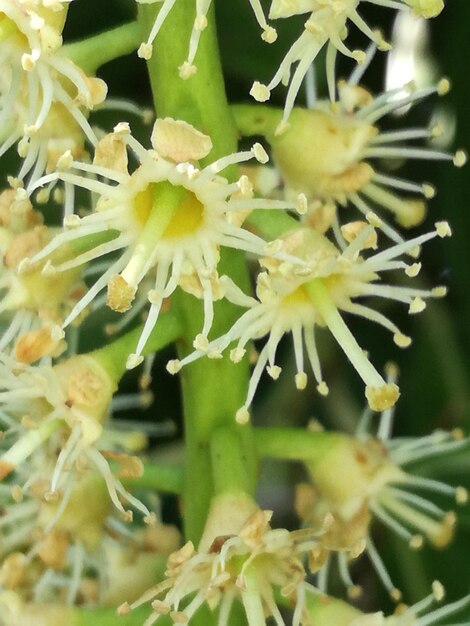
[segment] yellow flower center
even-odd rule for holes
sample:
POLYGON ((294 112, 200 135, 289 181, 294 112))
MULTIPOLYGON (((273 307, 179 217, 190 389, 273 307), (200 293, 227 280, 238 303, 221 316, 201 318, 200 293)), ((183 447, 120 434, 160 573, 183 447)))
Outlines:
POLYGON ((6 41, 11 35, 17 32, 17 27, 14 21, 9 18, 2 12, 0 12, 0 42, 6 41))
POLYGON ((136 195, 134 201, 134 213, 139 224, 144 226, 147 222, 153 209, 157 214, 161 213, 163 218, 170 201, 172 206, 177 205, 169 221, 162 234, 162 240, 181 238, 194 233, 199 229, 203 221, 204 213, 204 206, 194 193, 180 186, 177 187, 168 182, 164 181, 157 183, 151 183, 143 190, 136 195))

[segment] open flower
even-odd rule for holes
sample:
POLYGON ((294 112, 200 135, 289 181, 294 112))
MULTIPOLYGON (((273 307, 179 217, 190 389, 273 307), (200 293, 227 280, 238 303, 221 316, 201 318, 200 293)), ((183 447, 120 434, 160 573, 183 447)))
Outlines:
POLYGON ((63 325, 65 327, 81 313, 102 289, 107 288, 107 305, 121 314, 132 308, 138 287, 149 273, 155 277, 153 287, 147 294, 151 307, 134 355, 130 355, 127 367, 134 367, 142 361, 141 353, 158 318, 164 300, 179 286, 204 300, 204 326, 196 343, 205 346, 213 317, 213 301, 225 295, 216 273, 221 245, 262 255, 269 248, 265 242, 239 225, 238 213, 258 208, 292 208, 287 202, 254 199, 251 185, 245 175, 232 184, 219 174, 227 167, 254 158, 265 163, 268 157, 260 144, 255 144, 252 150, 227 155, 200 170, 194 163, 208 155, 212 147, 210 138, 186 123, 169 119, 156 121, 152 135, 153 150, 147 150, 132 137, 126 124, 117 125, 114 133, 105 137, 98 146, 93 165, 75 162, 69 154, 62 159, 63 170, 40 179, 36 185, 42 185, 58 178, 96 193, 99 197, 94 213, 81 218, 77 215, 67 216, 64 223, 67 229, 31 259, 31 264, 40 261, 64 245, 70 246, 88 236, 91 242, 88 250, 69 261, 56 265, 48 263, 47 271, 63 272, 111 252, 122 251, 120 255, 73 308, 63 325), (132 173, 128 172, 127 155, 128 146, 139 160, 139 167, 132 173), (96 180, 89 177, 89 172, 104 180, 96 180), (104 236, 104 241, 98 237, 98 243, 94 243, 93 236, 104 236))
POLYGON ((157 580, 157 570, 163 571, 167 558, 180 544, 179 532, 174 527, 157 524, 143 528, 123 526, 112 510, 104 481, 94 472, 85 472, 78 476, 66 505, 62 506, 48 491, 48 482, 30 476, 27 489, 23 490, 15 508, 10 502, 2 503, 0 518, 0 530, 2 563, 0 567, 0 590, 14 590, 25 600, 66 604, 84 603, 89 606, 101 604, 111 606, 124 599, 132 602, 157 580), (127 570, 127 577, 121 578, 123 567, 127 570))
MULTIPOLYGON (((193 28, 191 33, 187 60, 180 66, 179 71, 182 78, 187 79, 197 71, 194 61, 197 53, 200 38, 208 23, 207 14, 211 5, 211 0, 195 0, 196 15, 193 28)), ((159 31, 177 0, 135 0, 139 3, 144 4, 153 4, 158 2, 162 5, 158 12, 146 42, 141 45, 139 49, 138 54, 141 58, 150 59, 153 52, 153 43, 157 36, 159 31)), ((267 24, 260 0, 249 0, 255 15, 256 19, 263 30, 262 38, 269 43, 275 42, 277 36, 276 31, 267 24)))
POLYGON ((81 355, 68 358, 53 366, 42 364, 35 366, 20 365, 3 355, 0 358, 0 421, 7 426, 2 437, 0 463, 0 481, 27 464, 25 484, 40 480, 48 482, 48 497, 58 499, 59 504, 54 514, 54 521, 61 516, 72 494, 76 480, 85 471, 91 469, 99 474, 105 482, 109 496, 115 507, 128 522, 132 519, 132 512, 124 509, 121 498, 143 513, 147 521, 151 521, 152 516, 146 506, 128 492, 111 470, 107 458, 111 458, 121 465, 121 472, 129 471, 134 476, 138 476, 144 471, 140 459, 123 454, 114 454, 101 448, 104 430, 104 424, 115 387, 115 383, 97 359, 90 355, 81 355))
MULTIPOLYGON (((357 12, 361 0, 272 0, 269 16, 273 19, 287 18, 297 14, 310 14, 304 26, 304 31, 288 51, 279 68, 267 86, 255 81, 250 93, 258 101, 269 100, 271 91, 280 83, 289 84, 284 110, 283 123, 287 122, 304 78, 310 66, 325 45, 327 45, 326 62, 327 77, 332 99, 335 80, 335 61, 338 52, 363 64, 366 57, 362 50, 350 50, 344 42, 347 35, 347 25, 350 21, 382 50, 387 50, 391 47, 384 40, 379 30, 374 32, 357 12), (297 63, 297 66, 291 77, 292 68, 297 63)), ((415 14, 425 17, 434 17, 443 9, 443 0, 409 0, 394 2, 390 5, 380 0, 367 0, 373 4, 406 10, 411 7, 415 14)))
POLYGON ((45 263, 38 264, 33 271, 27 274, 19 274, 18 271, 24 259, 41 250, 50 240, 57 229, 45 227, 42 222, 42 215, 33 209, 23 189, 7 189, 0 194, 0 292, 2 296, 0 307, 0 322, 5 330, 0 340, 0 351, 13 346, 15 356, 18 361, 24 363, 31 363, 46 355, 57 356, 64 347, 61 325, 65 316, 83 293, 84 284, 82 283, 79 269, 73 269, 62 274, 49 275, 40 273, 45 263))
MULTIPOLYGON (((338 435, 336 442, 318 461, 306 464, 312 479, 312 485, 300 485, 297 494, 297 508, 300 516, 309 526, 330 515, 330 525, 318 540, 323 549, 317 556, 319 569, 318 587, 326 591, 330 561, 337 557, 341 578, 353 598, 361 591, 353 582, 349 570, 350 561, 365 551, 369 557, 380 579, 395 600, 399 600, 401 595, 394 585, 371 537, 370 528, 373 519, 379 521, 390 531, 407 542, 412 549, 420 549, 426 540, 439 549, 447 546, 453 537, 456 520, 454 511, 445 511, 420 494, 421 490, 452 497, 456 503, 462 505, 468 502, 468 492, 462 487, 454 487, 436 480, 415 475, 409 467, 415 462, 453 453, 468 446, 469 442, 460 431, 447 432, 437 430, 429 436, 392 440, 393 411, 389 409, 382 414, 376 436, 367 435, 365 429, 370 422, 370 411, 366 411, 355 436, 338 435)), ((393 381, 396 373, 391 367, 390 376, 393 381)))
POLYGON ((96 145, 96 137, 86 118, 86 113, 105 99, 107 88, 102 80, 89 77, 62 53, 62 32, 66 15, 68 2, 32 2, 28 0, 3 0, 0 6, 0 36, 2 43, 0 51, 0 156, 17 142, 20 156, 25 158, 18 177, 23 180, 29 173, 32 182, 40 177, 47 168, 55 169, 57 158, 68 148, 78 157, 83 151, 83 136, 96 145))
POLYGON ((123 603, 118 612, 123 615, 142 604, 152 601, 153 612, 145 622, 145 626, 152 626, 162 615, 169 614, 175 623, 187 623, 202 605, 206 604, 213 610, 218 609, 218 626, 228 626, 232 607, 235 600, 241 600, 249 626, 263 626, 271 615, 279 626, 285 626, 285 622, 277 606, 274 594, 276 589, 295 606, 291 625, 307 624, 305 610, 306 574, 300 557, 308 553, 315 545, 314 533, 310 531, 288 531, 284 529, 272 529, 269 524, 271 513, 257 508, 254 503, 240 502, 241 496, 232 497, 234 506, 231 517, 221 513, 227 506, 226 500, 211 509, 204 534, 198 551, 190 541, 168 558, 166 580, 147 591, 138 601, 131 604, 123 603), (223 519, 222 527, 213 519, 219 515, 223 519), (242 515, 250 508, 252 513, 246 518, 242 515), (216 532, 222 528, 223 535, 216 532))
MULTIPOLYGON (((244 355, 247 342, 269 335, 261 351, 251 377, 246 401, 237 414, 237 419, 243 422, 248 419, 248 410, 265 367, 272 378, 277 379, 281 371, 275 363, 277 346, 285 333, 292 333, 297 371, 295 379, 298 389, 304 389, 308 381, 304 368, 304 346, 316 380, 318 390, 323 396, 329 392, 323 379, 314 336, 316 327, 326 326, 364 382, 367 399, 372 410, 382 410, 396 403, 399 393, 397 385, 386 383, 358 344, 342 317, 340 312, 352 313, 382 326, 393 333, 394 342, 403 349, 412 343, 386 316, 370 307, 356 302, 357 298, 372 296, 408 303, 410 313, 418 313, 426 307, 423 298, 444 296, 445 288, 437 288, 430 291, 381 283, 382 273, 395 269, 403 269, 409 277, 416 276, 421 266, 417 263, 408 264, 398 259, 404 254, 416 251, 416 247, 437 236, 444 237, 450 234, 448 223, 437 223, 435 231, 365 257, 362 251, 376 247, 377 239, 374 227, 363 222, 347 224, 343 231, 350 244, 342 252, 325 237, 316 231, 302 228, 285 237, 284 250, 305 261, 305 268, 273 259, 262 260, 267 271, 257 277, 257 299, 239 299, 238 303, 249 307, 226 334, 210 343, 205 353, 215 358, 233 342, 238 342, 230 357, 237 363, 244 355)), ((204 354, 201 350, 197 350, 180 361, 171 361, 167 368, 173 373, 204 354)))
MULTIPOLYGON (((434 197, 434 188, 428 184, 420 184, 381 172, 379 158, 391 161, 417 159, 432 161, 452 161, 460 168, 466 161, 466 155, 460 150, 454 155, 428 147, 422 147, 413 143, 419 140, 431 140, 441 132, 438 126, 381 131, 379 123, 385 116, 406 106, 414 104, 435 93, 443 95, 449 91, 449 83, 445 78, 434 86, 417 90, 411 85, 406 88, 387 91, 375 97, 358 85, 362 73, 356 70, 347 81, 340 82, 338 86, 339 100, 334 103, 319 101, 310 109, 296 108, 292 111, 288 129, 280 135, 273 129, 266 135, 273 149, 273 159, 285 184, 287 197, 292 193, 304 193, 309 201, 309 210, 304 220, 323 231, 333 224, 339 242, 344 241, 338 231, 337 208, 352 205, 365 216, 377 208, 391 213, 400 227, 409 228, 420 224, 425 217, 426 207, 425 199, 434 197)), ((385 220, 380 228, 394 241, 399 242, 403 239, 385 220)))

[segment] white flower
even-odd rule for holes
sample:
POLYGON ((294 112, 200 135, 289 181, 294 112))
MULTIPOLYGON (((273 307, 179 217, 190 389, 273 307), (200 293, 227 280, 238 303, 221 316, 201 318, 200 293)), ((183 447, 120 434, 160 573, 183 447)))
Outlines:
MULTIPOLYGON (((400 395, 396 384, 387 384, 358 344, 339 312, 352 313, 382 326, 392 332, 396 345, 407 348, 411 342, 386 316, 370 307, 356 302, 358 298, 373 296, 409 304, 409 313, 419 313, 426 307, 423 298, 444 296, 446 290, 440 287, 430 291, 381 283, 383 273, 402 268, 409 277, 416 276, 420 268, 418 263, 408 264, 398 259, 404 254, 416 253, 416 247, 437 236, 444 237, 450 234, 448 223, 437 223, 435 231, 365 257, 361 251, 376 247, 377 239, 373 226, 358 222, 349 225, 345 231, 351 243, 342 251, 316 231, 301 228, 285 238, 284 249, 296 257, 303 259, 307 266, 301 267, 271 259, 261 261, 267 270, 257 277, 257 298, 238 302, 250 308, 226 334, 210 343, 205 353, 215 358, 233 342, 238 342, 230 357, 237 363, 243 356, 248 342, 268 335, 251 377, 246 401, 237 414, 237 419, 242 422, 248 419, 248 410, 265 367, 272 378, 277 379, 281 371, 275 363, 277 346, 285 333, 292 333, 297 371, 295 379, 298 389, 304 389, 308 381, 304 368, 304 346, 316 380, 318 390, 323 396, 329 392, 323 379, 314 336, 316 327, 326 326, 366 385, 365 391, 370 407, 374 410, 382 410, 394 404, 400 395)), ((171 361, 167 367, 172 373, 205 354, 197 350, 181 361, 171 361)))
MULTIPOLYGON (((435 93, 443 95, 449 91, 449 82, 443 79, 435 86, 417 90, 411 85, 402 90, 396 89, 385 92, 375 97, 358 85, 363 69, 354 72, 348 81, 338 83, 339 100, 334 103, 318 101, 311 109, 295 108, 291 114, 288 131, 279 135, 273 134, 268 137, 273 149, 273 158, 286 185, 286 192, 304 193, 309 201, 309 211, 304 220, 324 231, 333 224, 338 242, 345 242, 339 231, 336 214, 350 203, 366 217, 376 207, 390 212, 401 226, 409 228, 421 223, 425 217, 426 202, 418 197, 432 198, 435 189, 429 184, 419 184, 380 172, 380 159, 391 161, 417 159, 432 161, 453 161, 456 166, 463 166, 467 156, 460 150, 454 155, 428 147, 413 145, 416 140, 431 140, 442 132, 439 127, 408 128, 385 132, 380 129, 378 122, 387 115, 407 105, 414 104, 435 93)), ((385 221, 380 228, 393 240, 400 243, 404 239, 385 221)))
POLYGON ((89 77, 63 54, 61 34, 65 19, 67 2, 32 2, 28 0, 3 0, 0 4, 0 29, 2 42, 0 53, 0 156, 19 140, 18 151, 24 161, 18 176, 22 179, 29 174, 32 181, 40 177, 48 166, 51 170, 56 164, 57 157, 68 148, 78 156, 83 151, 83 135, 94 145, 98 141, 84 114, 105 99, 107 89, 105 83, 99 79, 89 77))
MULTIPOLYGON (((276 73, 267 86, 255 81, 250 94, 258 101, 265 101, 269 99, 271 91, 282 82, 289 85, 285 104, 283 122, 287 122, 304 78, 310 66, 324 46, 327 45, 326 62, 327 79, 330 87, 335 85, 335 60, 338 52, 363 64, 366 57, 362 50, 350 50, 344 42, 347 35, 347 26, 349 19, 363 33, 383 50, 387 50, 391 47, 384 40, 379 30, 374 32, 357 12, 361 0, 272 0, 270 14, 271 19, 287 18, 293 15, 309 13, 303 32, 290 48, 276 73), (291 77, 292 68, 297 62, 298 64, 291 77)), ((385 3, 381 0, 367 0, 373 4, 405 10, 412 6, 415 12, 426 17, 431 17, 438 13, 443 5, 442 0, 433 0, 429 2, 417 0, 395 1, 391 3, 385 3)))
MULTIPOLYGON (((60 503, 49 524, 51 529, 67 505, 79 472, 76 466, 81 464, 82 469, 90 467, 101 476, 105 483, 112 503, 128 522, 132 519, 132 512, 125 510, 120 498, 126 500, 151 521, 152 517, 146 506, 130 494, 113 474, 106 459, 110 456, 125 465, 129 457, 101 451, 105 423, 115 385, 106 371, 93 356, 81 355, 64 360, 53 366, 42 364, 35 366, 20 365, 3 355, 0 358, 0 421, 6 425, 0 460, 0 481, 26 463, 30 471, 25 483, 40 479, 49 481, 49 498, 58 498, 60 503)), ((137 469, 141 472, 144 468, 139 460, 137 469)))
POLYGON ((82 218, 69 214, 63 223, 69 229, 54 238, 51 243, 31 259, 31 264, 45 258, 65 244, 69 246, 84 237, 101 234, 104 238, 74 259, 55 266, 56 272, 62 272, 114 251, 122 251, 120 257, 110 266, 72 310, 63 324, 64 328, 79 315, 101 290, 107 287, 108 296, 107 303, 114 311, 125 312, 131 309, 139 285, 150 272, 154 278, 154 287, 148 293, 150 310, 135 353, 129 356, 128 366, 133 367, 142 361, 141 353, 158 318, 164 299, 170 297, 179 284, 189 292, 202 297, 204 304, 204 324, 197 344, 204 345, 213 320, 213 301, 225 295, 216 273, 221 245, 263 255, 267 250, 265 241, 239 226, 238 214, 258 208, 292 208, 291 203, 253 199, 251 186, 245 175, 232 184, 219 174, 228 167, 253 158, 266 163, 267 156, 262 146, 256 143, 252 150, 227 155, 200 170, 194 163, 208 155, 212 147, 210 138, 184 122, 166 119, 156 121, 152 135, 153 150, 147 150, 131 136, 127 125, 121 124, 99 143, 93 165, 73 161, 69 154, 62 158, 63 170, 40 179, 36 185, 42 185, 59 178, 67 184, 79 186, 96 193, 99 198, 94 212, 82 218), (139 167, 131 174, 127 171, 127 147, 137 156, 139 167), (96 175, 97 180, 90 178, 89 173, 96 175))
MULTIPOLYGON (((212 542, 202 545, 197 552, 190 541, 169 557, 167 567, 167 578, 149 590, 137 601, 131 604, 124 603, 118 611, 124 615, 134 608, 151 601, 153 612, 145 622, 145 626, 152 626, 162 615, 169 614, 175 623, 187 623, 202 605, 206 604, 213 610, 218 609, 217 626, 229 626, 232 606, 236 599, 241 600, 249 626, 263 626, 270 615, 279 626, 285 626, 285 622, 276 603, 274 591, 279 588, 282 595, 292 601, 294 609, 291 625, 307 624, 305 610, 306 574, 300 557, 308 553, 315 545, 313 531, 288 531, 284 529, 270 529, 269 522, 272 513, 257 509, 232 533, 213 537, 212 542)), ((240 519, 239 511, 233 511, 235 519, 240 519)))
POLYGON ((23 188, 5 190, 0 195, 0 291, 2 298, 0 305, 0 322, 4 330, 0 343, 0 351, 13 346, 15 358, 22 363, 31 363, 46 355, 57 356, 64 347, 64 333, 60 326, 65 316, 83 292, 84 285, 81 280, 80 271, 76 269, 59 275, 41 275, 44 264, 36 267, 34 271, 28 274, 17 274, 24 258, 41 250, 50 240, 57 229, 45 227, 42 223, 42 215, 33 209, 23 188))
MULTIPOLYGON (((459 430, 448 432, 438 430, 427 436, 402 439, 391 438, 394 411, 390 409, 382 413, 376 437, 368 434, 372 419, 371 411, 365 411, 355 436, 338 435, 328 452, 318 460, 307 464, 314 486, 302 485, 297 494, 297 507, 299 515, 309 526, 330 515, 331 524, 319 540, 325 551, 319 555, 318 587, 326 592, 330 564, 334 557, 338 559, 340 576, 351 597, 355 597, 362 591, 353 583, 349 570, 351 561, 363 552, 367 553, 381 581, 395 600, 400 600, 401 594, 392 581, 385 565, 371 537, 370 528, 373 519, 382 523, 390 531, 407 542, 411 549, 420 549, 426 540, 439 549, 447 546, 453 537, 457 517, 453 511, 444 511, 429 499, 420 495, 421 491, 444 495, 463 505, 468 502, 468 492, 462 487, 453 487, 444 482, 415 475, 409 466, 425 459, 448 455, 468 447, 469 441, 459 430)), ((390 366, 388 382, 396 382, 396 367, 390 366)))

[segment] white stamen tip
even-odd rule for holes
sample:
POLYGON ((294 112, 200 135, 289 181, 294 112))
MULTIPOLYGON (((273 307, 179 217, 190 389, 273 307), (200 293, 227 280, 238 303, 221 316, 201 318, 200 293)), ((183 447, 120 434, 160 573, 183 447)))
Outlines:
POLYGON ((468 157, 465 151, 461 150, 458 150, 455 154, 453 158, 453 162, 456 167, 460 168, 464 166, 467 163, 468 157))
POLYGON ((173 359, 175 360, 171 360, 167 363, 166 368, 169 373, 173 375, 178 373, 181 370, 182 366, 181 361, 177 359, 173 359))
POLYGON ((250 94, 256 101, 261 102, 265 102, 269 100, 270 96, 270 91, 267 86, 257 81, 255 81, 251 87, 250 94))
POLYGON ((179 75, 183 80, 187 80, 197 72, 197 67, 187 61, 186 61, 178 68, 179 72, 179 75))
POLYGON ((432 582, 432 591, 434 598, 437 602, 441 602, 444 600, 445 596, 445 589, 441 582, 436 580, 432 582))
POLYGON ((238 182, 238 186, 243 197, 251 198, 253 195, 253 185, 247 175, 242 175, 239 180, 238 182))
POLYGON ((348 586, 347 592, 348 598, 352 600, 358 599, 362 594, 362 587, 358 585, 353 585, 349 587, 348 586))
POLYGON ((415 535, 410 539, 409 544, 410 548, 414 550, 418 550, 422 548, 424 544, 424 540, 422 536, 423 535, 416 534, 418 535, 415 535))
POLYGON ((376 228, 381 228, 383 222, 377 214, 371 211, 370 211, 366 214, 366 218, 370 225, 374 226, 376 228))
POLYGON ((62 170, 66 170, 70 169, 73 163, 73 156, 70 150, 67 150, 66 152, 61 155, 57 161, 57 169, 62 170))
POLYGON ((394 342, 398 347, 403 348, 407 348, 411 345, 412 341, 410 337, 405 335, 401 333, 395 333, 393 338, 394 342))
POLYGON ((431 290, 431 293, 434 298, 442 298, 446 296, 448 292, 448 291, 447 287, 443 286, 438 286, 440 287, 436 287, 431 290))
POLYGON ((452 236, 452 231, 450 226, 448 222, 446 221, 435 222, 436 234, 441 238, 449 237, 452 236))
POLYGON ((269 242, 267 244, 264 251, 267 256, 272 256, 277 254, 282 250, 283 246, 283 242, 281 239, 277 239, 269 242))
POLYGON ((235 418, 237 423, 243 425, 247 424, 249 422, 250 416, 248 411, 245 407, 241 407, 236 413, 236 414, 235 418))
POLYGON ((51 339, 54 341, 59 341, 65 338, 65 333, 63 329, 58 325, 55 325, 51 328, 50 333, 51 339))
POLYGON ((325 381, 321 381, 317 386, 317 390, 319 394, 325 397, 329 394, 329 388, 325 381))
POLYGON ((113 133, 119 135, 123 136, 125 135, 129 135, 131 131, 130 132, 130 127, 128 123, 126 122, 119 122, 113 129, 113 133))
POLYGON ((273 27, 269 26, 263 31, 261 37, 264 41, 268 43, 272 43, 276 41, 277 39, 277 32, 273 27))
POLYGON ((414 298, 409 307, 409 313, 412 314, 418 314, 425 310, 426 306, 426 304, 424 300, 420 297, 415 297, 417 298, 414 298))
POLYGON ((232 362, 237 363, 241 361, 245 355, 247 351, 243 348, 238 347, 233 349, 230 352, 230 358, 232 362))
POLYGON ((137 53, 139 58, 146 60, 149 60, 152 56, 153 51, 153 47, 152 44, 143 42, 139 47, 137 53))
POLYGON ((24 257, 19 263, 17 267, 17 270, 18 274, 22 274, 26 272, 27 272, 31 265, 31 261, 29 257, 24 257))
POLYGON ((396 588, 394 588, 390 590, 390 596, 393 601, 398 602, 401 600, 402 596, 402 594, 400 590, 396 588))
POLYGON ((81 223, 81 217, 75 214, 71 214, 64 217, 63 224, 64 227, 70 229, 78 228, 81 223))
POLYGON ((406 275, 412 278, 416 277, 420 272, 422 267, 422 263, 413 263, 413 264, 407 267, 405 271, 406 275))
POLYGON ((361 50, 355 50, 352 52, 352 56, 360 66, 361 65, 366 61, 367 56, 365 52, 361 50))
POLYGON ((273 380, 277 380, 282 372, 282 368, 278 366, 274 365, 272 366, 267 366, 266 370, 268 374, 273 380))
POLYGON ((252 153, 255 158, 258 162, 262 164, 265 164, 270 160, 266 151, 260 143, 255 143, 252 148, 252 153))
POLYGON ((469 499, 469 494, 467 489, 461 486, 460 486, 456 488, 456 502, 460 505, 462 505, 468 503, 469 499))
POLYGON ((303 390, 306 388, 308 379, 306 373, 304 372, 300 372, 295 375, 295 384, 298 390, 303 390))
POLYGON ((397 385, 392 383, 393 384, 386 384, 376 387, 368 385, 366 387, 365 394, 370 408, 374 411, 383 411, 395 405, 400 395, 399 389, 397 385))
POLYGON ((439 96, 443 96, 448 94, 451 88, 451 83, 449 79, 447 78, 443 78, 438 82, 437 87, 437 92, 439 96))
POLYGON ((50 259, 45 263, 45 264, 41 271, 41 275, 46 277, 50 277, 55 275, 56 273, 57 275, 57 270, 52 263, 50 259))
POLYGON ((205 335, 201 334, 198 334, 195 338, 193 342, 193 347, 197 350, 204 352, 207 352, 209 348, 209 344, 208 339, 205 335))
POLYGON ((156 305, 161 299, 161 293, 154 289, 150 289, 147 294, 147 298, 150 304, 156 305))
POLYGON ((139 365, 143 362, 144 358, 142 355, 134 354, 136 353, 130 353, 128 357, 126 363, 126 369, 133 369, 139 365))
POLYGON ((424 183, 422 186, 423 195, 424 195, 426 199, 430 199, 434 198, 436 194, 436 190, 434 186, 428 183, 424 183))

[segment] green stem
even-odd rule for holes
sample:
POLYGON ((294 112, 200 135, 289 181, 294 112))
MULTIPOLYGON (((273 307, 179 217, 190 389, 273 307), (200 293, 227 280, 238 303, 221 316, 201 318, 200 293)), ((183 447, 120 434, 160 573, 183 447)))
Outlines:
MULTIPOLYGON (((186 59, 189 40, 195 17, 195 0, 179 0, 172 9, 155 41, 153 57, 149 62, 149 71, 157 112, 160 117, 168 116, 184 120, 210 136, 214 147, 203 165, 237 150, 237 134, 226 99, 217 43, 213 8, 208 12, 208 26, 202 34, 195 61, 198 72, 186 81, 179 78, 178 69, 186 59)), ((235 429, 234 415, 244 401, 248 382, 248 362, 233 365, 228 358, 218 360, 200 359, 183 370, 181 375, 185 421, 186 467, 184 494, 185 527, 186 537, 197 544, 202 534, 213 493, 210 441, 214 430, 222 426, 235 429)), ((192 350, 192 340, 202 329, 202 308, 199 302, 179 291, 173 299, 184 329, 178 349, 182 357, 192 350)), ((224 251, 218 269, 220 274, 227 273, 241 288, 248 289, 246 262, 242 254, 234 251, 224 251)), ((220 302, 215 305, 214 337, 224 333, 239 315, 238 309, 227 302, 220 302)), ((255 476, 255 462, 251 440, 251 427, 239 429, 239 437, 234 437, 229 444, 240 448, 239 455, 246 454, 247 474, 255 476)), ((156 15, 155 6, 140 5, 139 15, 147 33, 156 15)))
POLYGON ((251 104, 239 104, 231 106, 231 111, 234 118, 237 129, 242 136, 261 136, 265 137, 270 141, 275 135, 276 128, 281 121, 283 116, 283 112, 281 108, 251 104))
POLYGON ((184 480, 184 468, 180 465, 171 465, 151 463, 146 461, 144 465, 144 474, 139 478, 124 480, 123 483, 128 487, 132 489, 137 488, 143 488, 157 491, 167 493, 181 494, 183 490, 184 480))
MULTIPOLYGON (((97 359, 115 381, 119 382, 126 370, 126 363, 128 355, 135 350, 139 338, 142 331, 142 326, 140 325, 112 342, 97 350, 93 351, 90 355, 97 359)), ((143 357, 158 351, 177 340, 181 336, 182 328, 179 318, 176 316, 174 311, 167 311, 159 316, 158 321, 149 338, 142 352, 143 357)))
POLYGON ((294 230, 299 228, 299 221, 283 211, 278 211, 254 210, 247 219, 246 223, 257 231, 264 238, 269 241, 279 238, 294 230))
POLYGON ((210 446, 215 496, 227 492, 236 492, 241 491, 249 494, 254 492, 255 487, 253 475, 249 473, 250 464, 246 450, 244 449, 242 439, 244 427, 238 427, 238 430, 231 427, 224 427, 213 430, 210 446))
POLYGON ((319 431, 312 431, 296 428, 285 428, 265 427, 255 429, 254 434, 256 449, 260 457, 268 457, 285 460, 313 462, 317 460, 325 454, 342 436, 341 434, 319 431))
POLYGON ((138 23, 134 21, 109 30, 79 41, 64 45, 62 49, 63 53, 76 64, 86 73, 90 75, 95 75, 98 68, 110 61, 131 53, 137 49, 142 40, 141 34, 141 30, 138 23))

